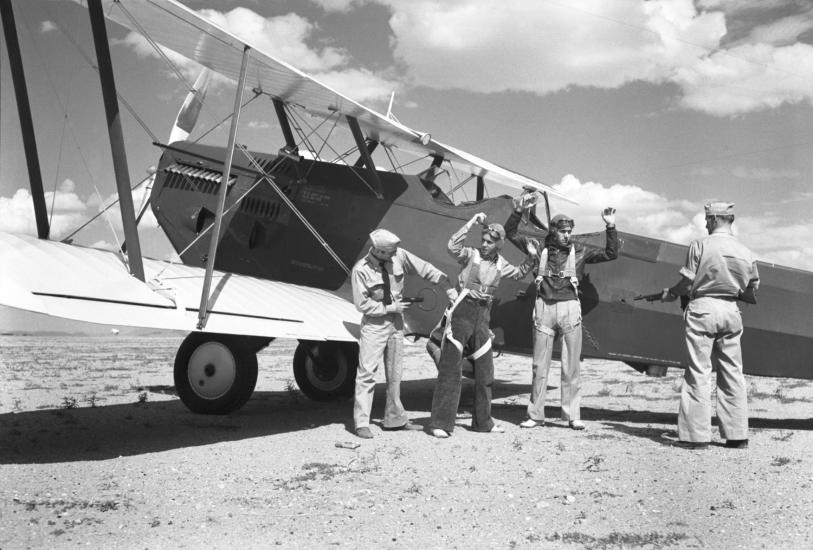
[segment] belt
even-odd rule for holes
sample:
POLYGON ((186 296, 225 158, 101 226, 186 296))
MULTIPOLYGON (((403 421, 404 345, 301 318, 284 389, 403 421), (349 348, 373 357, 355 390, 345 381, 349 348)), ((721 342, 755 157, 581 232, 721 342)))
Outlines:
POLYGON ((463 299, 482 306, 487 306, 491 304, 492 299, 491 297, 485 298, 476 298, 469 294, 467 294, 463 299))
POLYGON ((558 272, 546 269, 541 275, 548 277, 559 278, 569 278, 575 276, 575 274, 566 273, 566 271, 562 270, 558 271, 558 272))
POLYGON ((735 301, 739 298, 735 296, 696 296, 696 295, 691 297, 692 301, 693 300, 700 298, 711 298, 726 301, 735 301))

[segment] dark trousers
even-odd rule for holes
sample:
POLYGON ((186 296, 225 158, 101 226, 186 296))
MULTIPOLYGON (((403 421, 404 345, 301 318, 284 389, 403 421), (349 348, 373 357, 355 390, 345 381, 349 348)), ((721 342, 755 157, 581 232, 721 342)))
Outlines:
POLYGON ((491 415, 491 404, 494 369, 489 330, 490 314, 490 305, 464 298, 454 310, 450 322, 451 333, 444 338, 438 368, 438 377, 434 391, 430 424, 430 428, 439 428, 449 432, 453 432, 462 384, 462 357, 463 349, 472 351, 476 357, 474 361, 475 384, 472 429, 476 431, 487 432, 491 430, 494 424, 491 415))

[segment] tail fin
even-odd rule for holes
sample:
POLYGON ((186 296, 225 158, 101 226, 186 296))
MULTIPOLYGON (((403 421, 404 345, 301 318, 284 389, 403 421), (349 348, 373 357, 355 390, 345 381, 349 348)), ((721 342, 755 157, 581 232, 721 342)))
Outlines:
POLYGON ((204 68, 198 76, 192 89, 188 94, 178 114, 174 125, 169 136, 168 143, 187 139, 189 135, 192 131, 197 121, 209 85, 211 73, 208 69, 204 68))

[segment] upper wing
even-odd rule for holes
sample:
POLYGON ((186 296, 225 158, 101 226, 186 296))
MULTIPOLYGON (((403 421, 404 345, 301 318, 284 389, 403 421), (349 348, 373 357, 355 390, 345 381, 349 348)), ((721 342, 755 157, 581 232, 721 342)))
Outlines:
POLYGON ((358 103, 314 79, 285 62, 254 48, 249 44, 173 0, 102 0, 106 17, 234 81, 238 81, 243 52, 246 47, 251 48, 247 71, 247 87, 259 89, 286 102, 297 105, 315 116, 329 116, 338 113, 356 118, 368 137, 381 143, 416 154, 441 156, 458 170, 516 189, 533 188, 572 202, 569 198, 547 185, 430 138, 425 133, 414 130, 358 103))
MULTIPOLYGON (((189 331, 195 330, 204 273, 204 269, 144 258, 146 284, 129 274, 120 257, 112 252, 38 239, 29 236, 0 233, 0 265, 14 267, 0 270, 0 304, 59 317, 95 323, 189 331)), ((215 271, 212 286, 214 295, 206 332, 315 340, 355 341, 360 317, 352 303, 324 290, 215 271)))

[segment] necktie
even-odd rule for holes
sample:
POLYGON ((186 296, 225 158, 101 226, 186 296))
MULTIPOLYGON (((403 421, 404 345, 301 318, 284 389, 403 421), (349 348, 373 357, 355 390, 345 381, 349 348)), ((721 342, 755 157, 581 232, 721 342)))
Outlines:
POLYGON ((386 262, 380 262, 379 264, 381 269, 383 282, 383 305, 389 305, 392 303, 391 292, 391 288, 389 276, 388 272, 386 268, 386 262))

